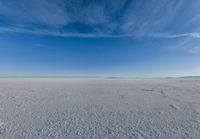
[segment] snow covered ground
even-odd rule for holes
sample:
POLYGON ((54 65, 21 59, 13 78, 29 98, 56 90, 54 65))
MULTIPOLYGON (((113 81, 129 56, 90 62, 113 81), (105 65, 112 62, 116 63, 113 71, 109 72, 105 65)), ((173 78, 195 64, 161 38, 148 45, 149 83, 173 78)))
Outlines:
POLYGON ((112 79, 62 79, 48 78, 44 79, 34 78, 26 78, 22 79, 0 79, 0 139, 22 139, 26 138, 47 139, 102 139, 200 139, 200 79, 112 79))

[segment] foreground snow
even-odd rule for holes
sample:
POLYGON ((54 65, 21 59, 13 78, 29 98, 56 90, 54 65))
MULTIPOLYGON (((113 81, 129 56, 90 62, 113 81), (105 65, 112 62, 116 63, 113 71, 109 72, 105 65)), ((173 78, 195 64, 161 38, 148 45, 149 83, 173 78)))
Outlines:
POLYGON ((116 139, 200 139, 200 80, 196 79, 153 79, 143 80, 113 79, 0 79, 0 138, 12 139, 13 138, 19 139, 28 138, 44 139, 45 138, 73 139, 77 138, 84 139, 116 139))

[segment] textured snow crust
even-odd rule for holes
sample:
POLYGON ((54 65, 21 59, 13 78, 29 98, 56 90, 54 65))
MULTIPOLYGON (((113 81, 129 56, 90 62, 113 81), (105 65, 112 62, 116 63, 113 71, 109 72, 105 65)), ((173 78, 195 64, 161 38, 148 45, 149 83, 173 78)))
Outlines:
POLYGON ((76 79, 40 78, 17 78, 15 79, 0 79, 0 139, 88 139, 200 139, 200 79, 93 79, 76 79))

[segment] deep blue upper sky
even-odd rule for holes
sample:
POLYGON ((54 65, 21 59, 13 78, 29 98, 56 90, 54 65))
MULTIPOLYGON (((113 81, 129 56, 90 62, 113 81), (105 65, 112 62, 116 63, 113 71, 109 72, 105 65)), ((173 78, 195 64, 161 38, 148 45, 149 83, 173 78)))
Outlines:
POLYGON ((142 77, 187 76, 200 76, 200 0, 103 0, 0 0, 0 76, 94 76, 98 75, 103 76, 131 76, 142 77))

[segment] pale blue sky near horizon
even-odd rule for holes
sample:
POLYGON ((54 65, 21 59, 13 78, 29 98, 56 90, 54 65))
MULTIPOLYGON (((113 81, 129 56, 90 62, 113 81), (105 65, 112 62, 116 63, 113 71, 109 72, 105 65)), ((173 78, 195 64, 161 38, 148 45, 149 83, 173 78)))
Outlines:
POLYGON ((195 0, 190 1, 186 0, 107 0, 27 0, 0 0, 0 76, 112 76, 135 77, 149 77, 200 76, 200 0, 195 0))

